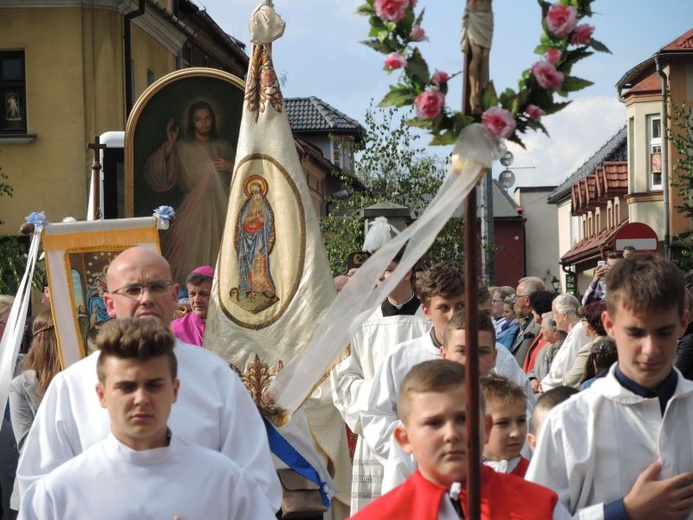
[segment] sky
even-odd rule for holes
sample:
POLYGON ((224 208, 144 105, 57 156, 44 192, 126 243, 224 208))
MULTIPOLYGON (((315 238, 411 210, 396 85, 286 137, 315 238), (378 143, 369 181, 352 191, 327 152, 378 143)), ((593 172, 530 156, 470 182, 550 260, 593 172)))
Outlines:
MULTIPOLYGON (((543 120, 551 138, 531 132, 522 136, 526 151, 511 142, 508 147, 514 155, 516 186, 541 186, 558 185, 588 159, 625 124, 625 106, 619 101, 615 85, 626 72, 693 27, 693 0, 596 0, 592 5, 594 16, 585 21, 596 27, 594 37, 609 47, 613 54, 598 53, 577 64, 572 73, 595 84, 570 96, 573 103, 562 111, 543 120)), ((274 0, 274 8, 287 23, 284 36, 274 43, 273 55, 276 72, 284 78, 283 92, 285 97, 317 97, 363 124, 371 100, 380 101, 397 78, 397 71, 390 76, 382 69, 384 56, 359 43, 368 37, 368 19, 354 13, 361 0, 274 0)), ((522 72, 540 58, 533 53, 541 34, 540 9, 535 0, 494 0, 494 35, 490 63, 491 77, 498 93, 508 87, 516 88, 522 72)), ((461 69, 463 57, 458 43, 464 0, 419 0, 416 8, 426 7, 423 25, 430 40, 419 45, 430 70, 439 69, 451 74, 461 69)), ((248 54, 251 47, 247 29, 249 16, 260 0, 192 0, 210 15, 223 30, 246 44, 248 54)), ((461 92, 461 81, 459 77, 450 82, 447 104, 459 111, 461 96, 455 101, 454 91, 461 92)), ((447 155, 451 147, 429 147, 431 153, 447 155)), ((497 164, 492 167, 495 177, 504 167, 497 164)), ((419 142, 423 147, 430 138, 425 133, 419 142)))

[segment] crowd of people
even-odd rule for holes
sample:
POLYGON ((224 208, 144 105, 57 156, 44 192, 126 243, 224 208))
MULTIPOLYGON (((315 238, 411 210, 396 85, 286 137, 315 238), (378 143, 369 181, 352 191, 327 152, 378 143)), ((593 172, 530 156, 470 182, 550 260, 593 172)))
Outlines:
MULTIPOLYGON (((347 354, 329 373, 333 400, 356 444, 353 456, 350 516, 359 519, 446 519, 467 517, 466 477, 468 458, 464 364, 478 363, 481 380, 481 516, 488 519, 599 518, 609 519, 688 518, 693 512, 693 384, 686 381, 693 371, 692 297, 682 272, 672 263, 657 256, 634 254, 627 259, 611 257, 597 269, 584 299, 547 290, 542 279, 528 275, 513 287, 477 285, 478 359, 469 359, 466 347, 465 284, 463 269, 454 262, 442 262, 406 274, 368 320, 352 334, 347 354)), ((34 317, 29 352, 19 359, 2 430, 15 435, 0 451, 15 463, 0 467, 3 518, 227 518, 250 519, 280 518, 283 495, 262 420, 240 378, 217 356, 202 347, 214 273, 208 265, 196 268, 186 280, 189 308, 179 307, 179 289, 163 256, 136 246, 115 257, 107 272, 104 302, 110 318, 96 338, 97 351, 62 371, 52 312, 48 308, 34 317)), ((13 299, 0 296, 0 328, 6 323, 13 299)), ((383 282, 398 266, 398 254, 380 278, 383 282)), ((325 518, 341 518, 337 512, 328 511, 325 518)))

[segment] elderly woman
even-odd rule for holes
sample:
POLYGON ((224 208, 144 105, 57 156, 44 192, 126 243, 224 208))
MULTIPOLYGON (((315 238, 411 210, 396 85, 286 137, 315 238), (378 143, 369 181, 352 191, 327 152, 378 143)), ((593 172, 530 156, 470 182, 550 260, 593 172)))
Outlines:
POLYGON ((601 343, 606 339, 607 334, 602 322, 601 315, 606 309, 605 303, 601 301, 595 301, 585 306, 583 310, 584 314, 582 321, 587 335, 590 341, 579 349, 575 359, 570 369, 563 376, 562 381, 562 385, 578 388, 585 372, 587 359, 592 351, 592 347, 601 343))
POLYGON ((534 364, 527 374, 532 388, 535 394, 542 392, 540 381, 549 373, 551 364, 556 353, 562 345, 566 337, 566 333, 558 329, 554 320, 552 312, 547 312, 542 315, 541 330, 542 337, 546 340, 546 344, 536 351, 534 358, 534 364))
POLYGON ((553 317, 559 329, 568 333, 562 346, 555 356, 548 375, 541 382, 541 387, 544 392, 561 385, 563 376, 572 366, 580 348, 590 341, 586 334, 585 329, 581 321, 583 313, 580 301, 571 294, 565 293, 559 295, 553 302, 552 307, 553 317))

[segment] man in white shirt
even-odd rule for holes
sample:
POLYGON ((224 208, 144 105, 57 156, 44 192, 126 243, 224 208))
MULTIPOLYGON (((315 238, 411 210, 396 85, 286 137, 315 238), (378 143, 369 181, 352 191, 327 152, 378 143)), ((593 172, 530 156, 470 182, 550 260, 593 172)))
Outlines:
POLYGON ((110 432, 108 436, 32 485, 25 495, 20 510, 20 518, 43 520, 74 518, 118 519, 123 518, 176 518, 273 519, 274 515, 264 494, 236 463, 218 452, 201 447, 179 437, 167 427, 167 421, 178 394, 180 384, 177 378, 177 361, 174 352, 175 338, 170 330, 156 318, 128 319, 110 321, 102 330, 97 339, 100 354, 97 364, 98 382, 96 392, 101 406, 107 410, 110 420, 110 432))
MULTIPOLYGON (((178 436, 220 452, 236 462, 254 481, 267 498, 273 511, 278 510, 281 504, 282 492, 271 457, 266 431, 261 418, 242 382, 221 358, 207 350, 177 341, 174 351, 178 360, 182 388, 178 396, 178 403, 171 413, 169 424, 178 436)), ((109 429, 108 413, 101 406, 93 390, 97 382, 95 369, 99 355, 98 351, 58 374, 49 386, 27 438, 17 471, 20 493, 25 493, 31 483, 108 436, 109 429)), ((107 272, 108 293, 103 296, 110 316, 119 318, 132 317, 155 317, 166 325, 170 324, 177 302, 178 284, 172 282, 170 266, 162 256, 146 248, 136 247, 126 250, 114 259, 107 272)))

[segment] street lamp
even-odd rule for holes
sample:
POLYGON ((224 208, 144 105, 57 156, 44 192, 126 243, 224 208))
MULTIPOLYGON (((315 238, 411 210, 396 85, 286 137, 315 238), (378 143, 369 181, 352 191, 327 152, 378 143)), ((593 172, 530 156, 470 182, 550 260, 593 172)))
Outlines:
POLYGON ((554 274, 553 277, 551 281, 551 283, 555 293, 558 293, 560 288, 560 281, 554 274))

